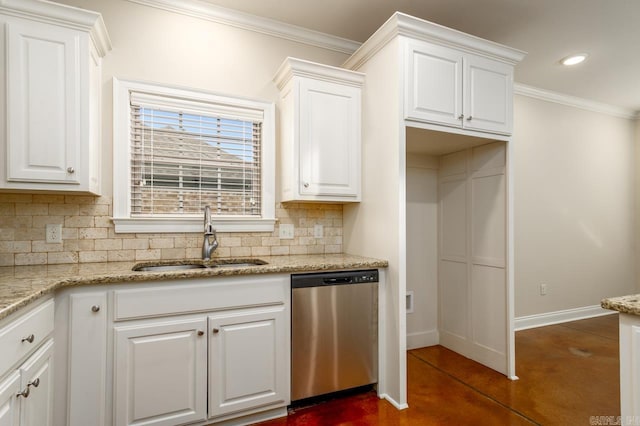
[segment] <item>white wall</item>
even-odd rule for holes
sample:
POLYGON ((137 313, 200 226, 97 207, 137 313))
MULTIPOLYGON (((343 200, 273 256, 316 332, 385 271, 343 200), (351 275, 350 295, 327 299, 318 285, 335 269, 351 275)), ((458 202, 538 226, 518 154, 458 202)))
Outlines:
POLYGON ((520 96, 515 96, 514 166, 515 176, 515 316, 518 317, 600 304, 601 298, 635 293, 636 273, 635 269, 636 207, 634 121, 520 96), (549 293, 542 297, 538 290, 541 283, 547 283, 549 293))
POLYGON ((58 2, 102 13, 114 49, 107 54, 103 61, 103 195, 111 195, 112 117, 112 78, 134 79, 202 89, 222 93, 275 102, 279 93, 272 79, 279 66, 288 55, 331 65, 339 65, 346 59, 347 55, 287 40, 133 3, 125 0, 58 0, 58 2))
POLYGON ((438 242, 438 163, 437 157, 420 154, 413 154, 407 153, 407 291, 414 291, 414 312, 407 314, 407 348, 411 349, 438 344, 438 272, 437 268, 438 242))

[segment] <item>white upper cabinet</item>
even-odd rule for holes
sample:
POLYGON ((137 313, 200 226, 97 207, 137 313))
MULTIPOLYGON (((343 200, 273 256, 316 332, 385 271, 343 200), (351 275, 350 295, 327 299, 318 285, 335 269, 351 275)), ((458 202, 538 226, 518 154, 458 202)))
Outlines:
POLYGON ((451 48, 409 39, 406 50, 405 118, 484 132, 512 134, 513 120, 513 66, 502 62, 467 53, 451 48))
POLYGON ((100 194, 101 82, 101 59, 110 48, 109 40, 100 14, 53 3, 30 0, 6 0, 0 7, 0 25, 6 38, 0 49, 4 50, 0 64, 4 72, 4 89, 0 89, 0 97, 4 100, 0 117, 7 131, 0 136, 0 144, 5 160, 0 163, 0 189, 76 191, 100 194))
POLYGON ((282 201, 360 202, 361 138, 361 88, 364 81, 364 74, 292 58, 287 58, 273 78, 281 92, 279 105, 280 109, 280 164, 282 192, 282 201))

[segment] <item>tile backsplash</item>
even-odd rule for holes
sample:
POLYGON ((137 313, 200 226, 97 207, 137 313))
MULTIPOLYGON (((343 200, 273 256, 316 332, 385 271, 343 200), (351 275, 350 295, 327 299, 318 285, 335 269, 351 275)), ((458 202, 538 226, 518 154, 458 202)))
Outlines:
MULTIPOLYGON (((20 194, 0 194, 0 266, 126 261, 145 261, 201 257, 202 233, 116 234, 111 220, 112 210, 112 201, 110 197, 98 197, 78 195, 20 194), (50 244, 45 242, 45 228, 47 224, 62 224, 62 243, 50 244)), ((236 257, 273 255, 342 253, 342 206, 333 204, 287 203, 276 205, 276 216, 278 220, 274 232, 218 233, 219 247, 215 253, 216 257, 236 257), (280 239, 278 227, 282 223, 295 225, 294 239, 280 239), (314 238, 315 224, 323 225, 323 238, 314 238)))

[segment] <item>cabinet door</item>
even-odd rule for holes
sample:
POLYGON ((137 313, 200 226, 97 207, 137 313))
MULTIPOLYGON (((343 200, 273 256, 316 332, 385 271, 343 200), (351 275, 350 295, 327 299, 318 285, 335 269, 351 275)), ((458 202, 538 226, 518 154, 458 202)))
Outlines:
POLYGON ((18 402, 19 402, 17 395, 20 390, 20 375, 18 371, 17 370, 2 382, 0 382, 0 426, 18 426, 19 422, 18 402))
POLYGON ((52 370, 53 340, 50 340, 30 358, 26 361, 20 369, 21 377, 21 390, 29 389, 28 397, 22 397, 21 406, 21 417, 20 426, 49 426, 53 425, 52 414, 53 416, 53 385, 52 381, 53 375, 52 370))
POLYGON ((460 52, 439 46, 416 42, 408 42, 405 61, 405 118, 432 122, 450 126, 461 127, 462 103, 462 84, 463 56, 460 52))
POLYGON ((289 402, 289 368, 290 362, 289 335, 285 320, 285 306, 276 306, 259 310, 248 310, 209 316, 210 337, 209 358, 209 418, 223 416, 232 417, 231 414, 268 405, 286 406, 289 402))
POLYGON ((151 323, 115 327, 115 380, 114 385, 115 425, 173 425, 205 420, 206 416, 206 374, 207 368, 206 347, 206 317, 193 319, 161 320, 151 323))
POLYGON ((471 130, 475 130, 508 134, 512 133, 513 111, 513 67, 496 61, 474 56, 465 56, 464 63, 464 127, 471 130))
POLYGON ((303 196, 319 196, 321 200, 330 197, 359 198, 360 184, 361 92, 359 88, 313 79, 301 79, 300 86, 299 170, 299 193, 303 196))
POLYGON ((7 23, 7 127, 8 131, 7 150, 7 180, 17 182, 52 182, 78 184, 77 171, 80 166, 80 148, 79 141, 81 124, 79 120, 80 96, 80 37, 78 31, 37 22, 15 19, 7 23))

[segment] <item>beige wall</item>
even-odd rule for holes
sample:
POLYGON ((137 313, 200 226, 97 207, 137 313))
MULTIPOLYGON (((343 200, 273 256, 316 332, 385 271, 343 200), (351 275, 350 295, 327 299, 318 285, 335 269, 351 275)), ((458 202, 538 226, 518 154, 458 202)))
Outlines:
POLYGON ((520 96, 515 97, 514 165, 515 177, 515 317, 596 305, 605 297, 624 295, 635 292, 636 273, 635 268, 636 209, 634 121, 520 96), (548 284, 548 294, 542 297, 538 290, 541 283, 548 284))
POLYGON ((636 170, 635 179, 636 190, 635 214, 636 236, 635 242, 636 260, 636 286, 636 292, 640 292, 640 118, 636 119, 635 140, 635 166, 636 170))
MULTIPOLYGON (((123 0, 62 0, 61 3, 96 11, 102 14, 114 48, 103 60, 103 110, 102 197, 22 194, 18 195, 0 194, 0 265, 58 263, 122 260, 149 260, 199 256, 200 234, 115 234, 109 218, 112 212, 112 78, 116 77, 190 87, 275 102, 279 93, 271 78, 286 56, 291 56, 337 66, 348 57, 344 54, 136 4, 123 0), (45 223, 62 223, 65 243, 49 245, 44 242, 45 223)), ((219 255, 247 255, 329 253, 342 252, 342 206, 298 204, 278 205, 276 215, 283 223, 292 223, 297 227, 295 240, 279 240, 277 227, 274 233, 244 233, 222 234, 219 255), (324 224, 325 238, 314 239, 312 231, 315 223, 324 224)))

